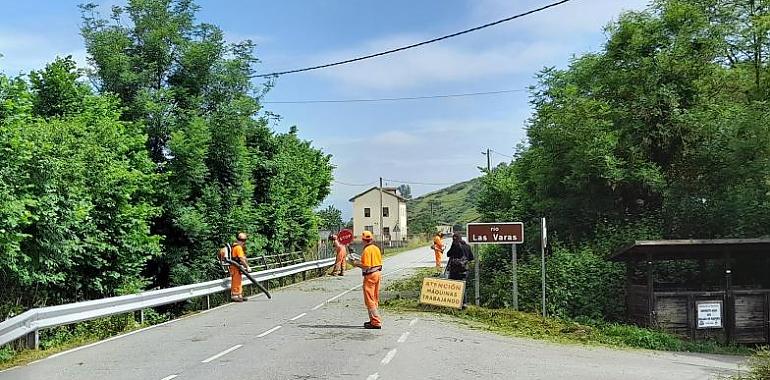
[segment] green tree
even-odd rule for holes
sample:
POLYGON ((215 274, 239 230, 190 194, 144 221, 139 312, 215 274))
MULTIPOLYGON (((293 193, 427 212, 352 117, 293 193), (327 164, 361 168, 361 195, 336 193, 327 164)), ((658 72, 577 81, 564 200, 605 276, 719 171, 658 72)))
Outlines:
POLYGON ((44 119, 31 114, 35 106, 8 107, 17 114, 0 120, 0 274, 0 282, 5 290, 0 297, 0 313, 17 312, 29 307, 114 295, 124 285, 142 280, 141 272, 149 260, 160 252, 159 238, 150 234, 150 223, 159 210, 151 204, 157 179, 144 146, 146 138, 136 124, 120 121, 120 109, 116 98, 91 95, 84 89, 80 101, 46 92, 78 86, 72 68, 63 70, 55 63, 38 73, 39 78, 60 77, 56 86, 37 86, 26 95, 21 94, 22 79, 12 81, 0 80, 3 94, 16 94, 16 99, 5 98, 5 103, 40 105, 45 98, 48 110, 70 110, 44 119))
MULTIPOLYGON (((547 216, 552 237, 570 252, 554 262, 557 271, 572 271, 558 266, 582 267, 587 272, 595 273, 595 261, 610 253, 618 244, 637 238, 692 238, 753 237, 769 235, 770 173, 767 95, 762 84, 767 74, 767 17, 769 9, 766 1, 729 2, 713 0, 660 0, 644 11, 626 13, 607 28, 608 39, 602 50, 575 58, 566 70, 546 69, 539 74, 531 99, 535 111, 526 130, 528 139, 511 165, 498 168, 485 176, 478 206, 485 220, 522 220, 537 231, 534 221, 547 216)), ((584 294, 575 293, 582 287, 572 284, 570 297, 577 300, 592 293, 606 302, 622 303, 619 287, 587 287, 584 294)), ((560 313, 571 314, 617 316, 617 311, 604 306, 593 311, 571 304, 562 304, 560 313)), ((536 252, 534 243, 525 244, 523 272, 527 271, 528 254, 536 252)), ((601 271, 614 281, 618 275, 611 264, 601 271)))
POLYGON ((83 23, 82 33, 95 68, 92 78, 101 92, 117 94, 126 108, 125 119, 144 124, 148 138, 147 147, 159 173, 163 178, 163 187, 156 201, 163 211, 153 226, 153 231, 163 237, 164 256, 158 258, 148 270, 160 285, 198 281, 211 275, 211 253, 239 230, 251 232, 250 249, 258 251, 276 252, 287 249, 290 244, 303 249, 317 232, 316 218, 313 211, 328 193, 331 171, 328 157, 296 137, 296 129, 286 135, 275 135, 269 130, 266 119, 260 116, 259 95, 268 88, 255 85, 252 80, 255 59, 251 41, 226 43, 221 30, 214 25, 196 22, 197 6, 190 0, 130 0, 126 7, 114 7, 112 16, 106 20, 98 14, 96 4, 82 5, 83 23))
POLYGON ((323 210, 318 211, 318 216, 320 221, 319 226, 324 229, 330 231, 334 232, 342 228, 344 223, 342 217, 342 212, 338 209, 332 205, 330 205, 323 210))
POLYGON ((397 189, 401 196, 408 200, 412 199, 411 188, 408 184, 400 184, 397 189))
POLYGON ((84 97, 91 92, 86 85, 78 82, 79 75, 76 69, 76 62, 69 56, 65 58, 58 58, 52 63, 46 66, 45 70, 31 72, 29 77, 34 95, 33 100, 33 112, 37 115, 45 117, 73 115, 82 111, 84 97))

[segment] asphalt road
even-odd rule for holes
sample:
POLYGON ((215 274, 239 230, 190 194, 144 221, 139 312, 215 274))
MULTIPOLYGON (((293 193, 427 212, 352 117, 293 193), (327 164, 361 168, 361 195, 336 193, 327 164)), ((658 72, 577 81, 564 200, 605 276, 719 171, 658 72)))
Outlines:
MULTIPOLYGON (((23 367, 0 372, 0 380, 79 379, 145 379, 149 380, 196 379, 562 379, 705 379, 735 370, 742 358, 726 356, 664 353, 555 344, 505 337, 469 329, 430 315, 393 315, 384 311, 384 330, 364 330, 361 324, 368 318, 362 303, 360 271, 351 270, 343 277, 324 277, 275 291, 272 301, 258 296, 242 304, 230 304, 199 314, 51 357, 23 367)), ((414 267, 433 266, 433 254, 425 247, 386 259, 384 267, 385 282, 407 275, 414 267)))

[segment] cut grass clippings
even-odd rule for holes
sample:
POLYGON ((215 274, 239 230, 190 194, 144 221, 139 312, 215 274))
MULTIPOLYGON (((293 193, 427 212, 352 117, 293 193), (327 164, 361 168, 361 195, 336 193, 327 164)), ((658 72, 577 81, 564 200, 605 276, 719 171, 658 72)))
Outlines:
POLYGON ((749 369, 747 373, 733 376, 728 379, 733 380, 766 380, 770 379, 770 348, 766 347, 759 350, 749 359, 748 364, 749 369))
POLYGON ((413 294, 419 291, 423 278, 432 274, 432 268, 420 271, 413 276, 393 282, 385 290, 394 295, 381 304, 385 308, 402 312, 427 312, 450 316, 455 321, 472 327, 510 336, 543 340, 561 343, 596 344, 614 347, 724 354, 748 354, 753 351, 743 346, 726 346, 713 341, 687 341, 669 333, 628 325, 613 323, 598 323, 589 325, 557 318, 543 318, 538 314, 514 311, 510 309, 490 309, 481 307, 469 306, 462 310, 443 308, 419 304, 413 294), (400 294, 407 294, 409 297, 401 297, 400 294))

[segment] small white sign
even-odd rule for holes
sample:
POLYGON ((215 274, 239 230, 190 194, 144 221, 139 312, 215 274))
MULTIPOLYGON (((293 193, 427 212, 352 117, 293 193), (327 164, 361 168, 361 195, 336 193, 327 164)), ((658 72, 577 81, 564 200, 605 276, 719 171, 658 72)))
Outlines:
POLYGON ((697 315, 697 329, 712 328, 723 328, 722 317, 722 301, 704 301, 696 303, 697 315))

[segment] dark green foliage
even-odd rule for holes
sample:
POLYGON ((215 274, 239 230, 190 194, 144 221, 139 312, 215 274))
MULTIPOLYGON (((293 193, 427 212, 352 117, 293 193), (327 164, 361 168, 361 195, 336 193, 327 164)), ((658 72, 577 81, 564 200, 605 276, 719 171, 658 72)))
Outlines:
POLYGON ((94 69, 89 74, 93 87, 83 83, 71 57, 61 58, 26 77, 9 78, 0 74, 0 287, 0 318, 34 307, 137 292, 144 289, 196 282, 222 276, 212 258, 217 249, 241 230, 250 234, 249 256, 288 250, 306 250, 317 237, 317 217, 313 211, 328 194, 332 173, 330 157, 298 137, 296 127, 286 134, 272 133, 257 99, 270 86, 259 86, 250 81, 256 61, 251 41, 227 43, 218 27, 195 21, 196 4, 187 0, 130 0, 125 7, 115 6, 109 19, 98 14, 96 5, 84 4, 82 34, 94 69))
POLYGON ((469 180, 408 201, 408 227, 410 234, 435 234, 436 226, 445 224, 452 225, 460 225, 462 230, 466 224, 478 218, 478 213, 474 207, 479 189, 480 179, 469 180))
MULTIPOLYGON (((760 237, 770 235, 770 111, 765 83, 768 74, 770 6, 766 1, 747 2, 737 6, 731 2, 691 0, 659 0, 646 11, 627 13, 607 27, 608 40, 600 51, 575 58, 566 70, 546 69, 539 74, 530 99, 535 111, 527 126, 528 144, 521 146, 513 164, 498 167, 483 178, 477 207, 486 221, 524 221, 528 237, 521 249, 522 298, 525 309, 536 309, 539 292, 539 217, 547 217, 551 241, 558 247, 549 261, 551 311, 559 315, 616 318, 622 314, 621 269, 603 260, 621 245, 636 239, 684 238, 760 237), (596 305, 585 303, 594 298, 596 305)), ((505 290, 510 285, 499 279, 486 279, 491 304, 506 305, 505 290)), ((486 268, 504 263, 493 251, 482 257, 486 268)), ((686 267, 669 271, 676 280, 686 281, 686 267)), ((500 277, 511 276, 501 267, 500 277)))
MULTIPOLYGON (((152 204, 157 178, 144 147, 145 138, 136 125, 120 121, 117 100, 108 96, 84 95, 77 107, 82 110, 76 115, 43 120, 36 115, 18 114, 0 123, 0 263, 0 281, 6 291, 2 294, 3 315, 33 306, 112 295, 118 287, 137 278, 148 260, 160 253, 159 238, 150 234, 150 221, 159 211, 152 204)), ((50 99, 41 88, 31 96, 32 104, 40 104, 39 97, 50 99)))
POLYGON ((33 111, 36 115, 44 117, 75 115, 83 110, 83 98, 91 92, 85 84, 77 82, 79 75, 76 70, 76 64, 70 55, 63 59, 59 58, 52 63, 46 66, 45 70, 31 72, 29 78, 35 95, 33 99, 33 111))
POLYGON ((147 147, 163 179, 163 185, 157 200, 163 211, 154 224, 153 232, 163 237, 163 253, 145 271, 161 286, 199 281, 212 276, 211 254, 224 242, 231 239, 238 230, 252 233, 249 246, 253 254, 278 252, 289 248, 304 249, 315 239, 317 227, 313 210, 328 194, 332 170, 329 157, 297 137, 296 128, 286 135, 274 135, 267 126, 267 120, 259 116, 258 96, 263 89, 253 84, 254 46, 250 41, 229 44, 224 41, 222 31, 214 25, 195 22, 197 7, 191 0, 131 0, 126 7, 114 7, 112 19, 103 19, 96 13, 94 5, 82 5, 84 25, 82 32, 96 68, 93 78, 103 91, 117 94, 127 109, 125 117, 143 124, 149 137, 147 147))

